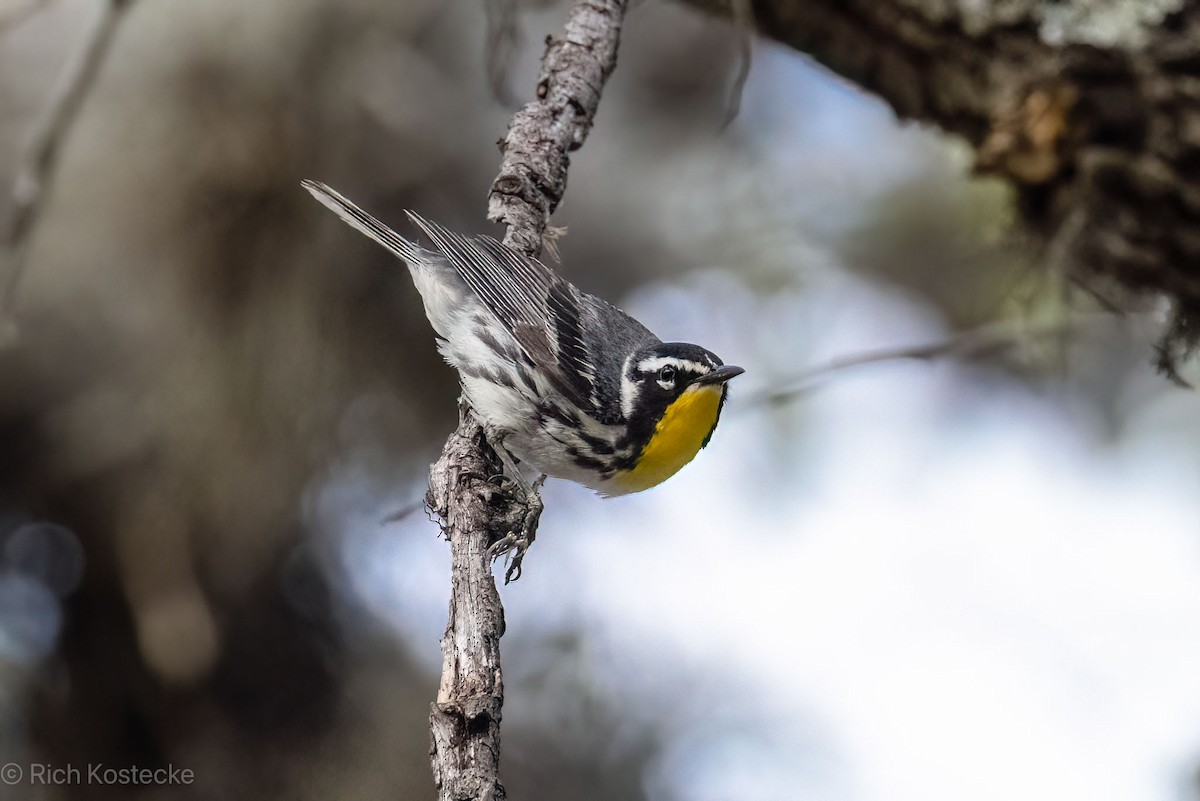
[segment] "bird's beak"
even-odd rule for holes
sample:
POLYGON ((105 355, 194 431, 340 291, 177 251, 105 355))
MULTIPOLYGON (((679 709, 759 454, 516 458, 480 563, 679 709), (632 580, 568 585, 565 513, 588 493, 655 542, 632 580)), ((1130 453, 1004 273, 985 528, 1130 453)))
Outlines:
POLYGON ((731 365, 725 365, 714 370, 694 380, 692 384, 697 385, 722 384, 735 377, 745 372, 743 368, 731 365))

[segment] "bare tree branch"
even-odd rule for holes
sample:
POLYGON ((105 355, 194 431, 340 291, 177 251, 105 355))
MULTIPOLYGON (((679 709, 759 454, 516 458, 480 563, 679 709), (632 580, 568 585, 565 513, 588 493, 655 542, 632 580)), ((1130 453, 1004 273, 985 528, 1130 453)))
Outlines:
POLYGON ((731 5, 732 20, 738 40, 738 49, 739 53, 738 68, 728 97, 726 111, 721 127, 726 128, 736 119, 740 111, 744 90, 751 71, 753 51, 754 20, 752 0, 732 0, 731 5))
POLYGON ((503 157, 501 168, 490 190, 488 219, 508 225, 504 243, 536 257, 541 251, 543 236, 550 217, 565 192, 569 160, 568 153, 581 147, 590 131, 604 85, 615 66, 626 0, 581 0, 573 8, 561 38, 548 37, 536 91, 536 100, 525 105, 514 116, 501 146, 503 157))
POLYGON ((1008 349, 1040 338, 1062 334, 1070 329, 1068 323, 1055 323, 1034 327, 1027 323, 1015 324, 1011 320, 961 332, 944 340, 923 345, 873 350, 836 358, 826 363, 809 369, 791 378, 778 382, 778 388, 753 396, 739 403, 743 409, 789 402, 809 389, 813 383, 835 373, 862 366, 900 360, 929 360, 951 356, 977 356, 1008 349))
MULTIPOLYGON (((1114 321, 1116 309, 1102 312, 1072 315, 1069 319, 1050 322, 1032 322, 1025 320, 1004 320, 961 332, 942 340, 922 345, 872 350, 836 358, 786 379, 775 382, 776 387, 739 401, 738 408, 747 409, 790 402, 806 392, 817 382, 842 371, 868 365, 904 360, 931 360, 948 357, 978 357, 1004 352, 1037 342, 1068 336, 1077 331, 1081 323, 1114 321)), ((1152 321, 1153 314, 1124 314, 1126 320, 1152 321)))
MULTIPOLYGON (((459 429, 451 436, 431 472, 428 504, 439 517, 451 546, 452 580, 449 620, 442 640, 443 676, 430 716, 432 768, 440 801, 501 801, 507 796, 498 776, 503 685, 498 644, 504 629, 503 610, 491 571, 491 547, 513 531, 525 531, 531 538, 541 511, 540 498, 500 490, 490 479, 503 473, 501 463, 466 403, 461 404, 459 429)), ((565 192, 569 151, 581 147, 591 127, 605 80, 614 68, 626 0, 581 0, 572 11, 561 38, 549 38, 537 87, 537 99, 516 112, 502 146, 503 162, 489 197, 489 219, 507 223, 506 244, 535 256, 541 251, 550 215, 565 192)))
POLYGON ((0 34, 8 29, 16 26, 28 19, 47 5, 51 0, 29 0, 24 4, 10 10, 6 13, 0 15, 0 34))
POLYGON ((500 462, 487 442, 482 429, 465 403, 460 401, 460 426, 447 442, 440 458, 431 470, 427 503, 440 519, 451 548, 452 590, 448 623, 442 639, 443 669, 438 695, 430 714, 432 740, 431 759, 435 783, 441 801, 502 801, 507 796, 498 776, 501 709, 504 700, 498 643, 504 631, 503 609, 492 574, 489 550, 493 540, 495 504, 512 504, 488 479, 501 472, 500 462))
POLYGON ((61 82, 33 128, 25 154, 19 166, 11 192, 12 210, 0 240, 0 258, 4 263, 0 275, 0 324, 11 325, 18 285, 27 261, 31 233, 42 209, 61 148, 99 72, 124 12, 132 5, 132 0, 102 0, 101 8, 91 30, 65 71, 61 82))
POLYGON ((485 57, 489 82, 493 96, 499 102, 506 105, 513 102, 508 85, 508 78, 513 59, 521 40, 518 18, 517 0, 485 0, 484 5, 487 22, 485 57))

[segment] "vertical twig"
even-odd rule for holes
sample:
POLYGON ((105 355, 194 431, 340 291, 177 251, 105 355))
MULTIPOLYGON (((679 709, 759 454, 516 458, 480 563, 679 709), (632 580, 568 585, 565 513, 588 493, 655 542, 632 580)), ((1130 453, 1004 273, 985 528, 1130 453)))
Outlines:
POLYGON ((11 208, 8 221, 0 235, 0 258, 3 268, 0 272, 0 323, 10 323, 18 284, 26 265, 29 247, 29 235, 42 209, 46 195, 46 188, 52 177, 61 147, 98 73, 111 44, 122 15, 132 4, 132 0, 102 0, 102 6, 91 30, 65 71, 61 81, 34 127, 11 189, 11 208))
MULTIPOLYGON (((431 709, 431 763, 440 801, 502 801, 507 796, 498 776, 503 686, 498 644, 504 629, 503 610, 488 559, 488 548, 512 525, 536 522, 536 509, 523 505, 508 493, 499 493, 487 480, 502 470, 471 410, 462 404, 458 429, 449 439, 430 475, 429 505, 439 516, 451 546, 452 580, 449 620, 442 641, 443 673, 436 702, 431 709)), ((548 38, 535 100, 514 114, 502 146, 503 162, 489 196, 489 218, 508 225, 504 243, 532 255, 539 254, 550 215, 565 193, 569 151, 580 148, 589 133, 604 84, 614 67, 626 0, 580 0, 572 11, 561 38, 548 38)))
POLYGON ((460 400, 460 425, 447 441, 440 459, 431 469, 427 503, 439 517, 451 548, 451 597, 448 623, 442 639, 443 670, 437 697, 430 714, 432 769, 440 800, 501 801, 507 796, 498 778, 500 721, 503 696, 499 643, 504 630, 503 611, 487 552, 494 539, 492 517, 497 511, 492 504, 510 502, 488 479, 502 469, 466 403, 460 400))

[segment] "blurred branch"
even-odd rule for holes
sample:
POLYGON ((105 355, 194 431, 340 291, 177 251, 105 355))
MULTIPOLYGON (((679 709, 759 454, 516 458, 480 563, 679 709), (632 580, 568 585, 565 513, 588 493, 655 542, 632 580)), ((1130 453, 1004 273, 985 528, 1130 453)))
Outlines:
MULTIPOLYGON (((927 360, 955 356, 977 356, 1004 351, 1039 340, 1064 336, 1072 330, 1075 320, 1066 320, 1052 323, 1032 324, 1025 321, 1005 321, 965 331, 941 341, 924 345, 868 351, 834 359, 825 364, 807 370, 792 378, 778 382, 781 388, 759 393, 739 403, 744 408, 787 403, 801 395, 816 381, 837 372, 867 365, 900 360, 927 360)), ((1105 318, 1111 318, 1111 314, 1105 313, 1105 318)))
POLYGON ((517 18, 517 0, 485 0, 484 5, 487 20, 486 51, 485 55, 489 82, 493 96, 498 102, 507 105, 513 102, 508 86, 508 78, 514 55, 521 38, 517 18))
MULTIPOLYGON (((460 406, 460 424, 431 470, 428 503, 440 519, 451 546, 452 580, 449 620, 442 640, 443 670, 438 696, 430 712, 432 770, 440 801, 502 800, 507 796, 498 776, 501 712, 504 695, 498 643, 504 629, 503 607, 491 573, 491 546, 517 529, 532 537, 542 507, 536 493, 523 497, 494 488, 488 478, 503 474, 503 467, 466 403, 460 406)), ((613 71, 626 0, 581 0, 573 8, 561 38, 549 38, 537 87, 537 100, 521 108, 513 118, 502 146, 503 163, 489 195, 489 218, 508 225, 504 243, 531 255, 540 253, 550 214, 564 195, 569 151, 581 146, 589 133, 606 78, 613 71)))
POLYGON ((28 259, 30 236, 45 202, 47 186, 52 179, 62 145, 70 131, 80 109, 99 72, 124 12, 132 5, 132 0, 103 0, 98 16, 83 43, 65 70, 62 80, 33 128, 25 154, 18 168, 11 192, 12 209, 0 240, 0 258, 4 262, 0 277, 0 324, 11 325, 18 285, 28 259))
POLYGON ((731 13, 732 21, 738 41, 739 60, 737 72, 728 98, 725 116, 722 122, 722 128, 728 127, 739 114, 745 87, 749 77, 752 63, 752 50, 755 25, 752 0, 731 0, 731 13))
POLYGON ((29 2, 10 10, 6 13, 0 15, 0 33, 23 22, 49 4, 50 0, 29 0, 29 2))

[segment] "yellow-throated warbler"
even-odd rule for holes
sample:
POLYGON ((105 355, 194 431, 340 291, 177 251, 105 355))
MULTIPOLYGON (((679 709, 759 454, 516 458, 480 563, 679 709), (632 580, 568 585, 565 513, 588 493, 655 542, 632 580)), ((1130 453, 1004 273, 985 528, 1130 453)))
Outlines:
POLYGON ((610 497, 649 489, 673 475, 710 441, 726 397, 725 381, 745 372, 695 344, 663 343, 644 326, 610 304, 575 287, 539 261, 512 250, 489 236, 463 237, 408 211, 408 216, 431 240, 435 250, 426 250, 405 239, 332 189, 313 180, 302 183, 327 208, 407 262, 446 361, 459 371, 465 395, 494 446, 544 474, 572 480, 610 497))

